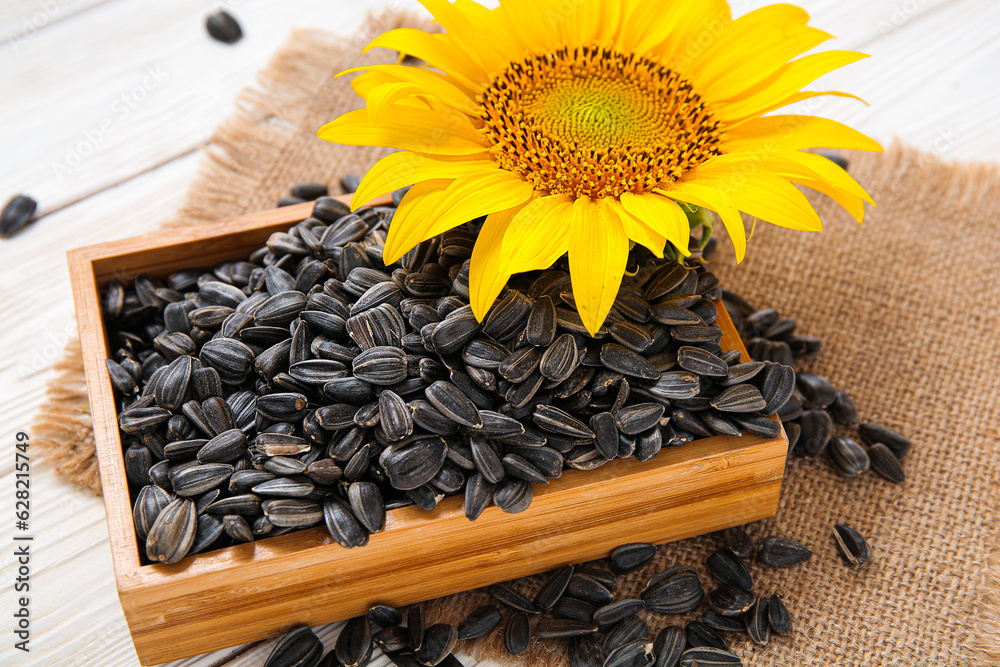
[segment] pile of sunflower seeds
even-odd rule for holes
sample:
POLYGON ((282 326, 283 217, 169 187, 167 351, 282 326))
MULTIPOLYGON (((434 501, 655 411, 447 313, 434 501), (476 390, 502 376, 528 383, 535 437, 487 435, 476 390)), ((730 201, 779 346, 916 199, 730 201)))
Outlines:
MULTIPOLYGON (((245 261, 230 261, 213 268, 179 271, 162 280, 139 274, 129 287, 114 279, 104 290, 102 302, 114 353, 106 366, 120 399, 119 416, 137 531, 150 561, 174 563, 188 554, 325 523, 332 537, 345 548, 364 545, 384 524, 386 510, 412 503, 430 511, 443 496, 464 494, 467 517, 474 521, 490 503, 507 512, 521 512, 531 504, 533 485, 559 478, 565 468, 592 470, 616 458, 653 459, 664 446, 679 446, 701 437, 749 433, 776 438, 781 426, 770 416, 795 393, 793 369, 777 362, 741 362, 738 351, 723 351, 714 298, 721 296, 718 280, 699 262, 688 265, 658 260, 642 248, 633 252, 632 269, 598 338, 588 336, 576 311, 568 273, 560 267, 519 277, 502 293, 481 324, 470 312, 468 278, 476 225, 464 225, 416 247, 396 264, 386 267, 380 258, 393 207, 365 208, 354 214, 333 198, 318 197, 310 218, 271 238, 245 261)), ((320 195, 319 188, 299 187, 300 195, 320 195)))

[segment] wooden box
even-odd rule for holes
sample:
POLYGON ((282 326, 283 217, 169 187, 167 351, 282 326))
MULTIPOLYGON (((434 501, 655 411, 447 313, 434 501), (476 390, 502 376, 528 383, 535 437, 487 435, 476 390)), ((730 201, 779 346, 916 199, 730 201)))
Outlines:
MULTIPOLYGON (((591 472, 567 470, 561 479, 537 487, 529 510, 512 516, 490 506, 475 523, 465 519, 462 497, 446 498, 433 513, 410 507, 389 511, 384 531, 373 535, 367 547, 347 550, 334 543, 323 526, 189 557, 175 565, 141 565, 132 516, 112 389, 104 361, 109 353, 99 307, 99 291, 113 276, 124 280, 143 272, 161 278, 176 270, 244 258, 276 231, 284 230, 311 214, 311 203, 83 248, 68 253, 118 591, 138 657, 146 666, 273 636, 297 624, 316 626, 360 615, 376 602, 400 606, 607 555, 611 549, 625 542, 664 543, 768 517, 776 511, 787 450, 785 435, 769 441, 755 436, 706 438, 679 448, 666 448, 653 461, 617 460, 591 472)), ((724 349, 743 348, 723 307, 718 322, 725 332, 724 349)))

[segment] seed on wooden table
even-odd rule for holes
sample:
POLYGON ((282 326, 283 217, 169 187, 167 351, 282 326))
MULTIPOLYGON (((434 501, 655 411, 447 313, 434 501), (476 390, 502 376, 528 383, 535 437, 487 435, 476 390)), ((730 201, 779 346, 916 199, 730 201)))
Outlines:
POLYGON ((703 622, 699 621, 691 621, 685 628, 685 633, 688 645, 693 648, 696 647, 711 647, 728 650, 729 646, 723 637, 710 626, 703 622))
POLYGON ((753 603, 755 598, 753 594, 732 586, 724 585, 711 592, 708 596, 708 601, 712 608, 723 616, 737 616, 749 610, 753 603))
POLYGON ((879 425, 871 423, 861 423, 858 429, 860 437, 866 444, 871 445, 879 443, 883 444, 889 448, 896 456, 900 460, 905 457, 912 445, 909 439, 897 432, 889 428, 879 425))
POLYGON ((720 549, 711 554, 708 559, 708 566, 713 575, 722 583, 739 588, 748 592, 753 590, 753 581, 750 571, 742 559, 729 549, 720 549))
POLYGON ((808 410, 803 412, 799 420, 801 430, 797 445, 795 450, 796 454, 807 457, 815 457, 828 445, 833 433, 833 420, 825 410, 808 410))
POLYGON ((674 625, 668 625, 658 632, 653 643, 653 654, 656 660, 655 667, 677 667, 686 646, 686 636, 684 631, 681 627, 674 625))
POLYGON ((769 537, 762 540, 757 556, 759 561, 769 566, 782 568, 794 566, 808 561, 813 552, 803 545, 788 539, 779 537, 769 537))
POLYGON ((540 611, 533 602, 523 595, 512 588, 507 584, 501 583, 493 586, 490 590, 492 594, 497 600, 505 605, 518 611, 530 614, 536 614, 540 611))
POLYGON ((534 602, 536 607, 542 610, 548 610, 552 609, 563 595, 574 573, 574 569, 572 565, 567 565, 556 570, 542 586, 536 596, 534 602))
POLYGON ((369 663, 373 650, 373 642, 371 630, 367 616, 359 616, 348 621, 343 628, 335 644, 334 652, 339 663, 347 667, 363 667, 369 663))
POLYGON ((825 377, 812 373, 807 373, 803 372, 796 375, 796 385, 803 398, 809 403, 820 408, 828 408, 836 399, 836 391, 832 384, 825 377))
POLYGON ((464 640, 478 638, 490 632, 502 622, 503 618, 499 610, 492 604, 486 604, 469 613, 457 626, 459 640, 464 640))
POLYGON ((221 10, 209 16, 206 20, 206 28, 209 35, 215 40, 229 44, 233 44, 239 41, 243 36, 241 28, 238 22, 228 13, 221 10))
POLYGON ((790 633, 792 629, 791 619, 787 609, 780 597, 776 594, 772 594, 768 600, 768 622, 772 632, 781 635, 786 635, 790 633))
POLYGON ((834 537, 841 555, 849 565, 867 565, 872 559, 872 553, 870 547, 864 537, 856 530, 844 524, 834 524, 834 537))
POLYGON ((570 667, 603 667, 604 663, 604 659, 603 652, 599 643, 595 636, 591 635, 576 637, 570 639, 568 645, 568 658, 570 667))
POLYGON ((767 645, 769 632, 768 609, 769 609, 768 602, 764 597, 757 597, 752 607, 745 617, 746 630, 752 641, 759 645, 767 645))
POLYGON ((422 665, 432 666, 440 664, 451 652, 458 640, 458 632, 455 626, 445 623, 438 623, 427 628, 421 647, 416 652, 417 659, 422 665))
POLYGON ((268 656, 263 667, 304 667, 315 665, 319 660, 324 648, 323 644, 310 628, 302 627, 284 635, 268 656))
POLYGON ((161 509, 149 530, 146 540, 146 555, 151 561, 169 564, 177 563, 187 554, 195 540, 198 524, 195 502, 186 498, 177 498, 161 509))
POLYGON ((526 613, 520 612, 513 615, 508 621, 504 629, 503 640, 504 647, 509 654, 518 655, 527 650, 531 640, 531 633, 529 619, 526 613))
POLYGON ((19 194, 10 199, 0 213, 0 237, 8 237, 23 228, 33 217, 37 208, 37 202, 29 196, 19 194))
POLYGON ((609 626, 634 616, 645 609, 645 603, 640 599, 625 599, 610 603, 599 608, 593 613, 593 622, 599 626, 609 626))
POLYGON ((906 477, 899 460, 893 452, 885 445, 881 443, 876 443, 870 447, 867 451, 870 462, 871 469, 883 478, 895 483, 901 483, 905 481, 906 477))
POLYGON ((622 574, 638 570, 652 560, 656 553, 656 546, 651 544, 639 543, 632 543, 619 546, 612 550, 610 557, 612 568, 618 573, 622 574))

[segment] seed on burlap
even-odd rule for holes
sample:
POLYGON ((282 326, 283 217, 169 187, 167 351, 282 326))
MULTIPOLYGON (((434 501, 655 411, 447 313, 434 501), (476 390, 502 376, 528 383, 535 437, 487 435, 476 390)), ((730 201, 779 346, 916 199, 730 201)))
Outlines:
POLYGON ((879 443, 883 444, 891 450, 896 456, 900 460, 905 457, 912 445, 909 439, 897 432, 887 427, 870 423, 861 423, 858 428, 859 434, 863 442, 869 445, 873 445, 879 443))
POLYGON ((594 635, 588 635, 571 638, 568 645, 568 656, 570 667, 603 667, 604 663, 604 657, 600 644, 594 635))
POLYGON ((373 649, 373 642, 371 630, 367 616, 360 616, 351 619, 346 623, 337 639, 334 650, 336 657, 340 664, 346 667, 362 667, 369 662, 373 649))
POLYGON ((734 654, 726 650, 712 647, 699 647, 686 650, 682 655, 679 663, 680 667, 739 667, 743 664, 740 658, 734 654))
POLYGON ((796 385, 803 398, 809 403, 819 408, 826 408, 833 404, 836 399, 836 391, 832 384, 825 377, 812 373, 807 373, 803 372, 796 375, 796 385))
POLYGON ((597 626, 591 623, 569 619, 546 617, 542 617, 536 625, 534 635, 541 639, 556 639, 590 635, 598 631, 597 626))
POLYGON ((148 532, 146 539, 146 554, 151 561, 167 564, 177 563, 187 554, 194 542, 198 525, 197 513, 194 501, 187 498, 177 498, 169 503, 160 510, 148 532))
POLYGON ((531 640, 531 632, 529 619, 526 613, 520 612, 512 615, 504 629, 503 640, 504 647, 509 654, 518 655, 527 650, 531 640))
POLYGON ((704 598, 704 591, 696 571, 686 566, 675 566, 655 575, 646 586, 640 595, 646 605, 646 610, 656 613, 680 614, 695 610, 704 598))
POLYGON ((636 639, 616 648, 607 654, 604 667, 651 667, 655 661, 652 651, 652 644, 645 637, 636 639))
POLYGON ((352 548, 362 546, 368 543, 369 537, 368 531, 363 527, 354 515, 349 505, 337 498, 327 498, 323 503, 322 509, 323 519, 332 538, 344 548, 352 548))
POLYGON ((622 574, 638 570, 652 560, 656 553, 656 546, 651 544, 639 543, 630 543, 614 548, 610 555, 610 561, 615 572, 622 574))
POLYGON ((711 592, 708 596, 708 601, 712 608, 723 616, 737 616, 749 610, 755 599, 753 594, 732 586, 724 585, 711 592))
POLYGON ((608 588, 595 578, 584 574, 576 573, 571 578, 566 589, 565 594, 571 597, 579 599, 598 607, 608 604, 612 601, 612 593, 608 588))
POLYGON ((782 568, 794 566, 808 561, 812 555, 812 551, 803 545, 788 539, 780 537, 769 537, 762 540, 757 556, 759 561, 769 566, 782 568))
POLYGON ((729 549, 721 549, 712 553, 708 559, 708 567, 712 574, 722 583, 739 588, 748 592, 753 590, 753 579, 748 568, 741 558, 729 549))
POLYGON ((502 622, 503 618, 499 610, 492 604, 486 604, 469 613, 457 626, 459 640, 474 639, 488 634, 502 622))
POLYGON ((530 614, 536 614, 540 612, 535 604, 522 594, 511 588, 509 584, 501 583, 493 586, 490 590, 495 599, 507 606, 518 611, 530 614))
POLYGON ((640 599, 625 599, 610 603, 599 608, 594 613, 592 619, 595 624, 602 627, 610 626, 633 616, 644 610, 646 604, 640 599))
POLYGON ((674 625, 667 625, 658 632, 653 643, 653 654, 656 660, 655 667, 677 667, 686 646, 686 634, 681 627, 674 625))
POLYGON ((842 425, 851 425, 857 422, 858 418, 858 410, 848 394, 842 390, 838 390, 834 401, 829 408, 831 415, 836 423, 842 425))
POLYGON ((723 637, 711 627, 705 623, 700 621, 691 621, 685 628, 685 635, 687 639, 688 646, 693 647, 711 647, 728 650, 729 646, 723 637))
POLYGON ((851 565, 867 565, 872 559, 871 549, 864 537, 856 530, 844 524, 835 524, 833 534, 840 553, 846 562, 851 565))
POLYGON ((743 618, 724 616, 713 610, 709 609, 702 616, 702 622, 714 629, 721 632, 734 633, 741 633, 746 630, 745 625, 742 619, 743 618))
POLYGON ((263 667, 304 667, 318 663, 324 648, 323 644, 310 628, 302 627, 284 635, 268 656, 263 667))
POLYGON ((617 578, 613 570, 602 561, 592 561, 576 566, 576 573, 582 575, 587 576, 597 581, 609 591, 613 592, 617 584, 617 578))
POLYGON ((825 410, 806 410, 799 419, 801 431, 795 451, 799 455, 807 457, 815 457, 828 445, 833 433, 833 420, 825 410))
POLYGON ((832 462, 836 470, 845 477, 856 477, 870 469, 870 460, 867 452, 858 443, 848 438, 839 436, 831 439, 828 450, 832 462))
POLYGON ((787 609, 780 597, 776 594, 772 594, 768 599, 768 621, 771 631, 780 635, 786 635, 790 633, 792 629, 791 619, 787 609))
POLYGON ((744 527, 740 526, 735 526, 727 529, 723 532, 723 542, 725 546, 738 556, 742 558, 749 558, 753 551, 753 543, 744 527))
POLYGON ((759 645, 767 645, 769 637, 769 608, 768 601, 762 597, 757 597, 753 605, 744 617, 747 632, 753 642, 759 645))
POLYGON ((635 617, 631 617, 613 626, 606 634, 602 643, 602 648, 606 656, 609 655, 618 649, 636 640, 642 638, 645 642, 649 630, 647 624, 641 618, 635 617))
POLYGON ((572 619, 589 622, 593 620, 593 615, 597 607, 585 601, 563 595, 552 611, 558 617, 572 619))
POLYGON ((885 445, 881 443, 876 443, 867 450, 871 469, 883 478, 895 483, 903 483, 906 477, 899 460, 893 452, 885 445))

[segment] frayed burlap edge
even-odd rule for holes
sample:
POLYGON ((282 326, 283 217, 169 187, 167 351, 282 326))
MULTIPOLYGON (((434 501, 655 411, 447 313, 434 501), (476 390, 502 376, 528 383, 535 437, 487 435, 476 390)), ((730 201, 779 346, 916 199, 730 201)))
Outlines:
MULTIPOLYGON (((311 179, 334 184, 342 174, 362 172, 386 151, 380 149, 334 146, 316 139, 312 152, 324 153, 322 174, 296 167, 303 162, 300 143, 305 135, 314 135, 320 125, 309 117, 315 113, 317 91, 338 90, 337 102, 328 105, 327 121, 359 104, 346 81, 331 83, 339 71, 364 63, 388 62, 386 52, 359 57, 360 49, 376 35, 397 27, 414 27, 437 32, 438 26, 409 12, 370 12, 365 24, 353 37, 345 38, 321 30, 303 29, 292 31, 288 43, 258 75, 255 85, 243 91, 236 100, 236 112, 216 129, 205 149, 199 175, 188 189, 185 202, 177 214, 160 225, 164 228, 176 228, 274 207, 274 203, 297 181, 311 179), (293 143, 298 150, 288 150, 293 143)), ((101 488, 79 338, 74 334, 48 383, 45 401, 34 416, 32 430, 40 456, 68 481, 100 495, 101 488)))

